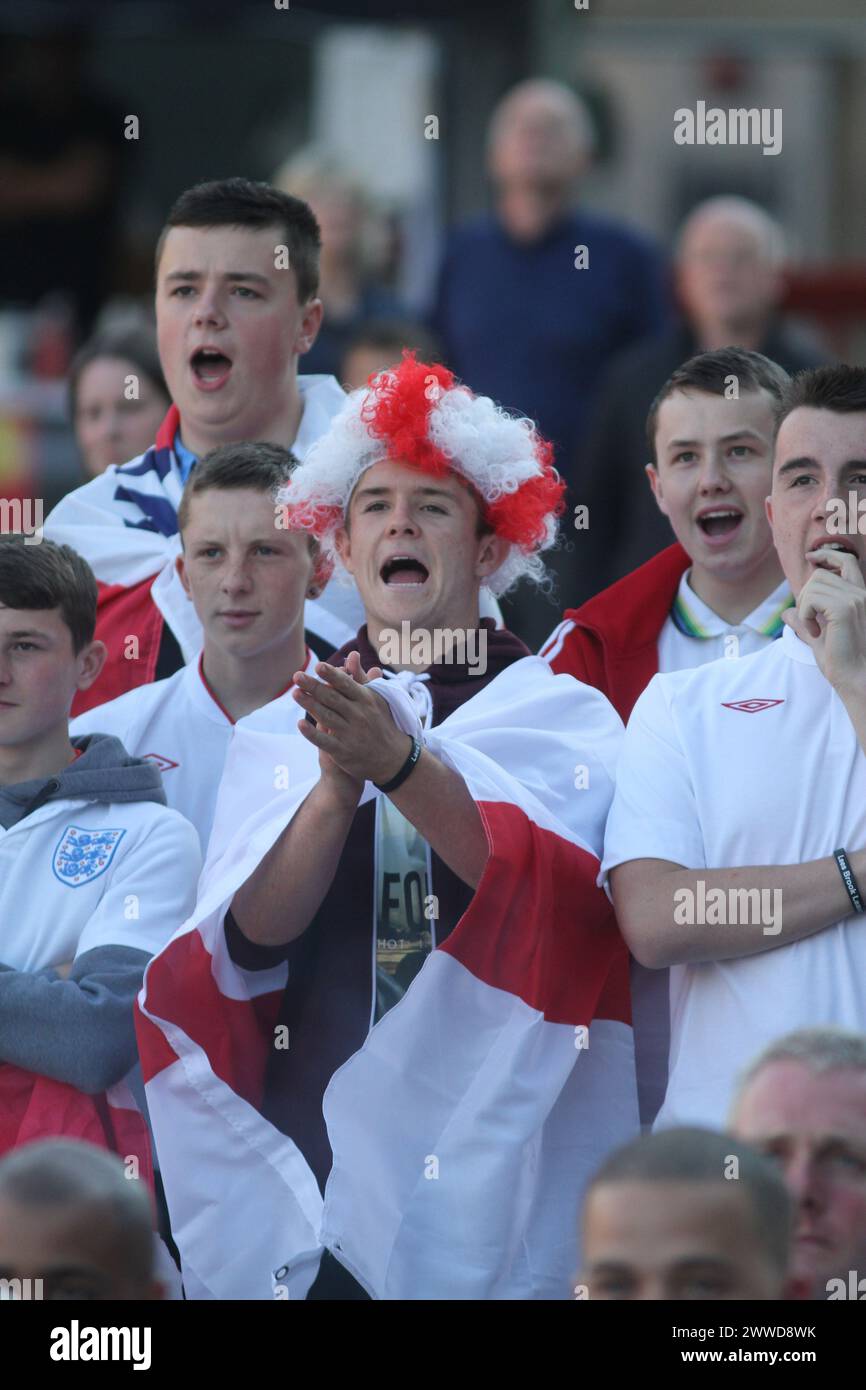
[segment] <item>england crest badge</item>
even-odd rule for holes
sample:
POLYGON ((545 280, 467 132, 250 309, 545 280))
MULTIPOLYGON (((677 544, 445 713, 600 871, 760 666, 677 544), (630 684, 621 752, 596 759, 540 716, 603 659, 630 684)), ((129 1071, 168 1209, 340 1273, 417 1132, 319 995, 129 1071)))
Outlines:
POLYGON ((52 866, 55 876, 63 883, 71 887, 80 886, 95 879, 105 872, 112 860, 119 842, 126 833, 125 829, 103 828, 89 829, 69 824, 64 831, 54 853, 52 866))

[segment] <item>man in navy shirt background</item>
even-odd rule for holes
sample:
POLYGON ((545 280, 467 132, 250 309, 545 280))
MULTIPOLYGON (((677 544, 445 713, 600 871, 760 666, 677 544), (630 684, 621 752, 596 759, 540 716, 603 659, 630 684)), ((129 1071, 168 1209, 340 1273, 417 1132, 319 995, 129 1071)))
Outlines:
MULTIPOLYGON (((593 135, 588 112, 569 88, 554 81, 532 79, 514 86, 494 111, 489 131, 488 166, 495 192, 495 213, 454 229, 447 244, 440 275, 434 321, 449 366, 476 391, 537 421, 543 434, 554 443, 556 466, 569 485, 579 487, 578 451, 599 380, 607 363, 627 346, 662 327, 668 310, 662 259, 648 238, 624 225, 574 207, 577 185, 589 162, 593 135)), ((535 596, 522 622, 511 624, 527 642, 540 641, 551 624, 551 611, 535 596)), ((560 556, 559 571, 567 577, 567 556, 560 556)))

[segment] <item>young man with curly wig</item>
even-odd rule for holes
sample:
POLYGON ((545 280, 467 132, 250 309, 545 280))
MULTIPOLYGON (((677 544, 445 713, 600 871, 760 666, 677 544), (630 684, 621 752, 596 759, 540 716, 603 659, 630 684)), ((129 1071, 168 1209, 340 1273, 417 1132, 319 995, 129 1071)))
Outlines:
POLYGON ((638 1128, 625 954, 607 901, 596 886, 598 856, 622 728, 605 696, 550 667, 478 615, 481 584, 499 595, 521 578, 543 576, 542 553, 554 538, 562 487, 536 428, 459 385, 445 368, 407 358, 351 397, 326 437, 293 474, 283 494, 293 524, 307 528, 358 586, 368 619, 353 641, 312 673, 297 671, 282 723, 241 730, 226 766, 223 790, 237 804, 237 834, 205 872, 198 912, 149 975, 145 1013, 160 1033, 149 1054, 151 1114, 168 1147, 181 1131, 197 1135, 197 1162, 182 1142, 162 1151, 175 1233, 193 1291, 219 1297, 268 1297, 267 1271, 296 1298, 564 1298, 578 1262, 574 1229, 582 1182, 602 1153, 638 1128), (203 1175, 218 1167, 225 1182, 209 1190, 203 1175), (166 1037, 178 1062, 164 1059, 166 1037))

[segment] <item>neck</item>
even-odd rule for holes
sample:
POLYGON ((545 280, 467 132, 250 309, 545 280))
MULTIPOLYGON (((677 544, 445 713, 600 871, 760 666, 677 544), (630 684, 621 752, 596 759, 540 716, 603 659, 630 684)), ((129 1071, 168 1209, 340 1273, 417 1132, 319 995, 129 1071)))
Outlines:
POLYGON ((730 579, 711 573, 697 564, 693 565, 689 579, 689 584, 696 595, 723 620, 734 625, 738 624, 777 588, 784 577, 776 552, 772 548, 759 567, 751 574, 730 579))
POLYGON ((38 742, 28 743, 6 747, 0 746, 0 786, 7 786, 22 782, 54 776, 66 769, 73 759, 75 751, 70 742, 68 732, 68 724, 65 720, 62 725, 52 731, 50 735, 40 737, 38 742))
POLYGON ((299 429, 303 413, 303 403, 297 383, 297 378, 293 377, 279 403, 279 410, 270 416, 251 424, 211 426, 198 424, 185 418, 181 420, 180 431, 185 446, 199 459, 211 450, 222 445, 250 439, 279 445, 284 448, 290 449, 294 443, 299 429))
POLYGON ((202 669, 208 686, 222 707, 234 722, 275 699, 289 687, 295 673, 306 665, 306 649, 302 621, 285 642, 272 650, 241 658, 206 643, 202 659, 202 669))
POLYGON ((438 661, 448 663, 459 659, 462 651, 464 660, 472 649, 469 634, 478 632, 481 623, 477 605, 459 620, 446 620, 434 624, 406 619, 384 622, 367 616, 367 633, 370 644, 377 653, 381 664, 395 671, 423 672, 438 661), (442 635, 447 631, 456 634, 454 648, 445 648, 442 635))
POLYGON ((734 344, 752 351, 759 349, 766 336, 766 325, 763 320, 751 319, 737 322, 712 320, 708 321, 695 321, 693 326, 699 351, 716 351, 734 344))

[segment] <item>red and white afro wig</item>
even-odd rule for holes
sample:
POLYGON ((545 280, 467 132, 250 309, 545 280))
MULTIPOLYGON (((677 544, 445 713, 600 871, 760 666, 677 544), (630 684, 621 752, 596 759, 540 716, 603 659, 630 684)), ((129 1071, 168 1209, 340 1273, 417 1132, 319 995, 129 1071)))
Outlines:
POLYGON ((465 480, 475 494, 489 528, 511 542, 503 563, 484 583, 494 594, 503 594, 521 578, 544 579, 545 570, 540 553, 553 545, 566 488, 552 464, 552 446, 539 435, 531 420, 510 415, 487 397, 475 395, 442 365, 417 362, 413 353, 404 353, 401 365, 371 377, 367 387, 353 392, 329 428, 296 469, 281 496, 294 526, 315 533, 324 552, 340 567, 334 544, 335 533, 344 523, 352 493, 365 470, 390 458, 434 477, 453 472, 465 480))

